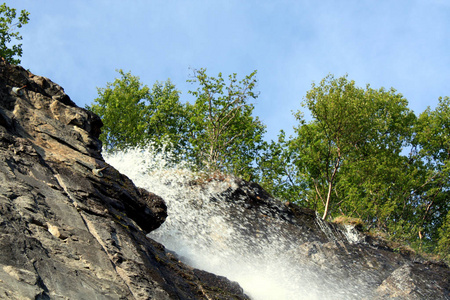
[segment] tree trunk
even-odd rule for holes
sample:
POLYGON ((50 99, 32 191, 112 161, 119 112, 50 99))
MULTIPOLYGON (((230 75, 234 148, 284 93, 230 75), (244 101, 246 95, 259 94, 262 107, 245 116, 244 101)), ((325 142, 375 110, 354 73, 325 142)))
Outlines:
POLYGON ((330 179, 329 178, 328 184, 329 182, 327 197, 327 201, 326 201, 324 214, 322 218, 324 220, 325 220, 328 214, 331 195, 333 183, 334 180, 339 167, 341 155, 340 154, 340 150, 338 147, 338 156, 336 162, 334 166, 334 169, 330 179))
POLYGON ((332 181, 330 181, 329 184, 327 196, 327 200, 326 202, 325 209, 322 219, 325 220, 328 214, 330 199, 331 199, 332 185, 332 181))

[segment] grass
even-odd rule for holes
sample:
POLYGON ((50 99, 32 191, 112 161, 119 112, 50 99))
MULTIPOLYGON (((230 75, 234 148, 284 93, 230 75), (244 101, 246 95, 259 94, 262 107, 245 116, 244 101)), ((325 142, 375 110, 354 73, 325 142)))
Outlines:
POLYGON ((357 229, 361 231, 363 231, 365 223, 360 219, 358 218, 350 217, 343 215, 340 216, 336 217, 332 220, 332 223, 343 225, 351 225, 355 227, 357 229))

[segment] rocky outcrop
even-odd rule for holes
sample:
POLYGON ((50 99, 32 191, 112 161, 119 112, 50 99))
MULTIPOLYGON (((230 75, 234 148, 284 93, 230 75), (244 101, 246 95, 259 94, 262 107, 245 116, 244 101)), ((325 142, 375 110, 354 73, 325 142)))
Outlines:
MULTIPOLYGON (((322 221, 313 211, 299 207, 288 202, 284 203, 275 200, 257 184, 236 180, 237 188, 230 188, 210 201, 227 201, 227 214, 239 221, 234 230, 241 231, 243 236, 259 236, 258 243, 272 242, 263 235, 272 227, 277 233, 277 243, 285 243, 277 247, 288 253, 291 260, 289 269, 301 266, 299 274, 312 274, 319 283, 319 288, 328 299, 450 299, 450 269, 446 264, 426 261, 411 252, 391 249, 385 241, 363 234, 351 226, 339 225, 322 221), (326 293, 325 290, 332 290, 331 295, 326 293)), ((254 244, 254 251, 258 251, 259 245, 254 244)))
POLYGON ((102 124, 100 119, 90 112, 76 106, 58 85, 46 78, 34 75, 20 67, 0 62, 0 298, 5 299, 247 299, 239 285, 224 278, 192 268, 182 263, 162 246, 146 236, 148 232, 158 227, 166 218, 165 204, 161 198, 143 189, 137 188, 128 178, 106 163, 101 156, 101 146, 98 138, 102 124))

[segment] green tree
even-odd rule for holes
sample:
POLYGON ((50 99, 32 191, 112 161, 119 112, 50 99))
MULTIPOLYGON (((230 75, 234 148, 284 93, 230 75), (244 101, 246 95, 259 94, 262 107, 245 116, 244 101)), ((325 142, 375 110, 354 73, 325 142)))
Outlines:
POLYGON ((136 146, 147 141, 145 118, 147 114, 146 103, 151 92, 147 86, 143 86, 138 77, 134 76, 129 72, 125 73, 121 70, 116 70, 121 76, 121 78, 116 78, 113 83, 107 83, 107 88, 97 88, 99 97, 95 99, 93 104, 87 108, 101 117, 103 124, 102 131, 100 138, 103 143, 103 147, 107 150, 121 150, 130 146, 136 146))
POLYGON ((258 118, 252 115, 254 107, 248 100, 257 98, 258 94, 254 90, 257 82, 255 78, 256 70, 238 82, 236 74, 229 75, 227 83, 220 72, 217 77, 211 77, 206 74, 206 69, 194 70, 194 79, 187 81, 198 83, 197 90, 188 92, 196 98, 195 104, 188 104, 192 125, 190 140, 193 156, 198 165, 203 166, 210 170, 220 169, 240 176, 248 180, 252 179, 255 174, 253 165, 263 142, 262 137, 265 131, 265 127, 258 118))
POLYGON ((165 83, 157 82, 153 85, 148 101, 147 112, 148 114, 145 119, 147 126, 146 133, 157 146, 172 150, 175 154, 181 158, 185 151, 189 141, 188 134, 192 127, 190 123, 188 112, 186 106, 180 102, 180 93, 171 81, 167 80, 165 83))
POLYGON ((357 87, 354 81, 349 81, 346 76, 337 79, 330 75, 317 84, 313 84, 302 105, 311 111, 312 121, 306 122, 300 110, 295 115, 300 124, 295 130, 296 136, 290 140, 285 148, 296 170, 290 174, 284 172, 283 176, 297 176, 291 182, 304 187, 296 196, 307 206, 323 212, 323 220, 327 217, 332 209, 345 214, 364 214, 366 220, 374 221, 374 215, 387 207, 392 195, 384 194, 387 185, 394 184, 402 169, 407 167, 407 159, 401 156, 401 152, 410 141, 415 116, 407 107, 407 101, 393 89, 389 90, 382 89, 374 90, 368 85, 365 89, 357 87))
POLYGON ((436 252, 441 255, 442 255, 443 259, 450 263, 450 212, 448 212, 443 220, 442 226, 440 227, 438 231, 439 233, 438 244, 436 252))
POLYGON ((450 98, 448 97, 439 98, 439 103, 435 110, 428 108, 419 116, 416 128, 416 134, 414 142, 417 148, 417 157, 422 162, 425 175, 423 182, 417 192, 417 197, 421 200, 417 204, 417 222, 419 226, 421 239, 425 245, 430 244, 432 247, 436 245, 436 241, 441 252, 450 248, 449 218, 450 206, 449 197, 450 199, 450 98))
POLYGON ((299 170, 293 162, 293 158, 296 152, 289 150, 290 140, 286 138, 285 132, 281 130, 277 141, 264 142, 262 151, 261 152, 257 159, 258 171, 258 176, 257 181, 268 191, 277 198, 296 202, 300 199, 306 200, 305 191, 308 189, 303 178, 306 177, 299 174, 299 170))
POLYGON ((223 171, 237 175, 249 180, 255 176, 255 161, 263 142, 262 138, 265 128, 258 118, 252 116, 254 105, 248 102, 249 97, 254 99, 258 96, 253 90, 256 84, 255 71, 238 82, 236 74, 230 75, 227 84, 220 73, 217 78, 207 76, 205 68, 194 72, 194 79, 187 81, 199 83, 197 90, 188 92, 196 97, 195 103, 180 104, 179 93, 170 81, 155 84, 151 90, 140 82, 138 77, 119 70, 121 76, 112 83, 108 83, 106 88, 98 88, 99 97, 88 108, 100 116, 104 124, 100 138, 107 150, 119 150, 134 146, 143 146, 151 142, 161 147, 171 147, 179 159, 190 159, 200 168, 205 168, 211 171, 223 171))
POLYGON ((116 79, 113 83, 107 83, 107 88, 98 88, 99 97, 95 99, 93 105, 86 107, 100 116, 104 124, 100 137, 106 150, 121 150, 131 146, 144 146, 151 141, 158 146, 169 144, 178 149, 187 143, 185 138, 187 120, 185 108, 179 101, 179 93, 169 79, 164 83, 155 83, 151 91, 147 86, 142 84, 137 76, 118 70, 121 77, 116 79))
POLYGON ((288 139, 281 132, 278 142, 266 143, 260 162, 262 184, 277 196, 289 200, 294 200, 301 205, 323 212, 323 216, 341 214, 362 219, 368 228, 374 227, 388 233, 391 238, 410 242, 411 246, 430 252, 434 251, 449 259, 450 239, 449 229, 450 201, 450 97, 439 98, 439 104, 435 110, 428 109, 417 118, 407 106, 407 101, 393 89, 372 89, 368 84, 365 89, 359 88, 345 76, 337 79, 330 75, 309 90, 303 104, 311 112, 312 120, 307 122, 300 111, 295 114, 300 124, 295 129, 295 136, 288 139))
POLYGON ((26 10, 22 10, 18 16, 16 10, 16 9, 8 7, 4 2, 0 7, 0 55, 8 62, 14 64, 20 64, 20 59, 14 57, 16 56, 21 57, 23 52, 22 49, 22 44, 12 45, 11 44, 14 39, 18 41, 22 40, 22 37, 16 29, 20 28, 24 25, 28 23, 29 19, 29 14, 26 10))

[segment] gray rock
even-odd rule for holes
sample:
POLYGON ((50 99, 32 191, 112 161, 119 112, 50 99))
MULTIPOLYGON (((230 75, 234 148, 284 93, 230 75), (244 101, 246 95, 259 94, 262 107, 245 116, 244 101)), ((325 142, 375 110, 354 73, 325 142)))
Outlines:
MULTIPOLYGON (((328 299, 450 299, 450 269, 446 264, 442 263, 426 261, 413 253, 396 251, 388 246, 384 241, 366 235, 342 226, 322 221, 313 211, 299 207, 290 203, 283 203, 274 199, 257 184, 236 180, 238 188, 226 190, 222 196, 210 200, 217 203, 218 199, 225 199, 228 203, 228 213, 236 222, 235 231, 241 231, 243 236, 248 235, 255 236, 258 231, 265 232, 264 228, 272 227, 276 229, 277 235, 285 237, 278 241, 284 241, 285 245, 278 245, 279 249, 285 248, 289 253, 288 257, 294 258, 290 267, 295 268, 300 266, 306 276, 315 277, 320 289, 328 299), (327 294, 327 290, 341 291, 341 294, 327 294), (300 245, 294 249, 292 245, 300 245)), ((253 251, 257 251, 260 246, 255 244, 253 251)))
POLYGON ((148 232, 160 226, 167 216, 164 202, 160 197, 137 187, 125 176, 106 164, 101 155, 101 144, 98 139, 102 123, 98 116, 75 105, 61 87, 46 78, 34 75, 20 67, 0 62, 0 298, 5 299, 249 299, 237 285, 221 277, 194 269, 180 262, 161 245, 146 236, 148 232), (19 92, 13 92, 12 87, 25 87, 19 92), (94 170, 101 170, 102 176, 95 174, 94 170))

